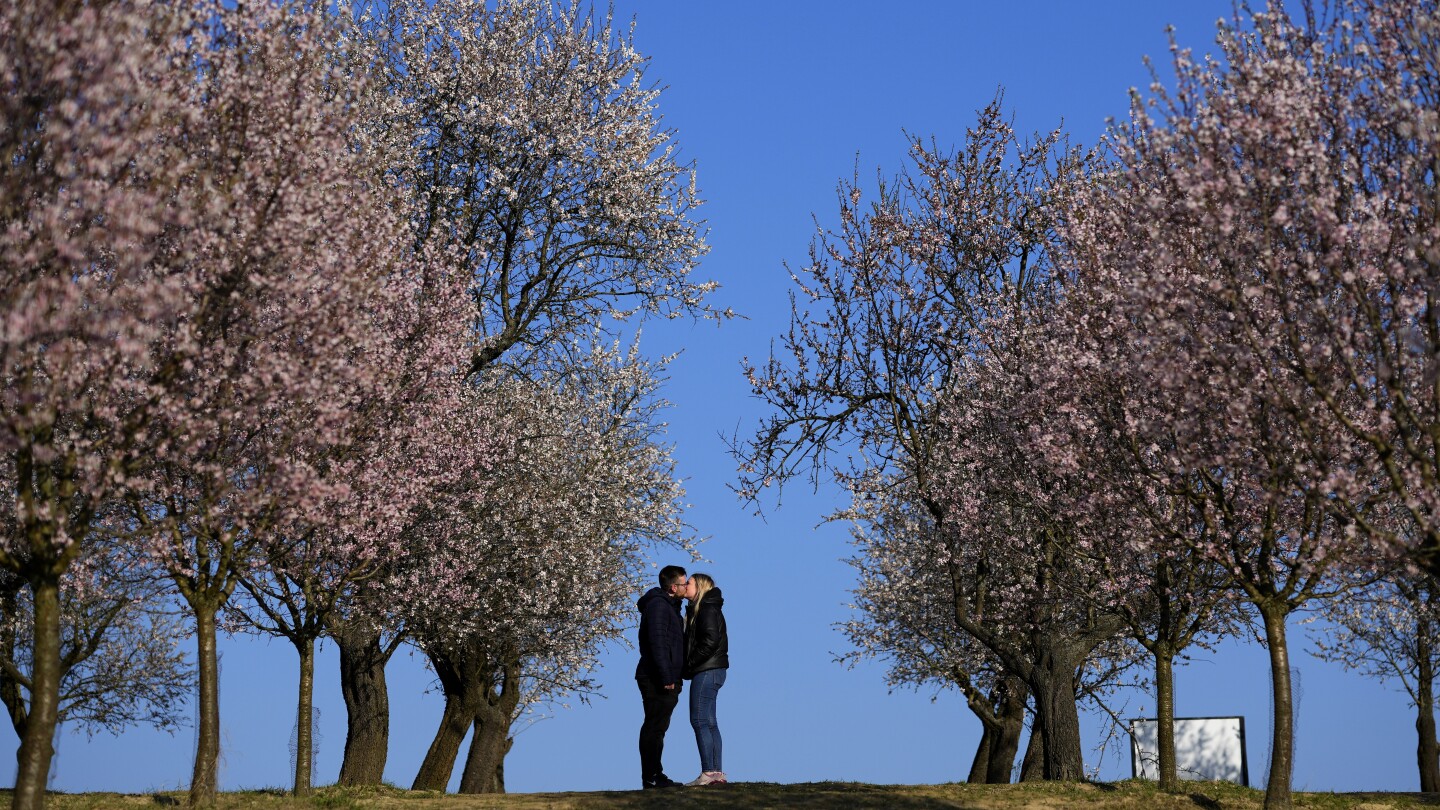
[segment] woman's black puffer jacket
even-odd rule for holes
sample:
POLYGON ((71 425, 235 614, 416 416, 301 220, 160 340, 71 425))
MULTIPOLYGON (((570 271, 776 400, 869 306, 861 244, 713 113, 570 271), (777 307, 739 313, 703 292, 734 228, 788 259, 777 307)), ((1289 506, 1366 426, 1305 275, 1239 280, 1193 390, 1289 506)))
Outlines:
POLYGON ((720 588, 716 587, 706 593, 700 603, 698 616, 693 615, 693 608, 687 609, 686 653, 683 677, 691 680, 696 673, 714 669, 728 668, 728 637, 725 620, 722 609, 724 600, 720 588))

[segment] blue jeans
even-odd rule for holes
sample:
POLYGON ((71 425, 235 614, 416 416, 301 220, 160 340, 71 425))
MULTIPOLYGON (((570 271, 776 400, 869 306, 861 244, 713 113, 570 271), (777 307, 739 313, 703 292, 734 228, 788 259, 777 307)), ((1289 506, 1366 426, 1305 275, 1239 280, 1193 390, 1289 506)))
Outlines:
POLYGON ((692 680, 689 705, 690 721, 694 729, 701 762, 701 771, 722 771, 722 742, 717 720, 716 708, 718 691, 725 684, 727 669, 721 668, 698 672, 692 680))

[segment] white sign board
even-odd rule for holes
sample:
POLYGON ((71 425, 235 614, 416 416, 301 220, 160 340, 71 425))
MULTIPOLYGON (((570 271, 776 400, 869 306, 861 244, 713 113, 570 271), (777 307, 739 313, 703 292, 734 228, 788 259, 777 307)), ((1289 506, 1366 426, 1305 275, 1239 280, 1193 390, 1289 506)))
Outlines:
MULTIPOLYGON (((1243 717, 1207 717, 1203 718, 1176 718, 1174 723, 1178 774, 1181 779, 1229 781, 1249 787, 1243 717)), ((1158 780, 1159 772, 1158 720, 1150 717, 1130 720, 1132 748, 1132 773, 1134 777, 1158 780)))

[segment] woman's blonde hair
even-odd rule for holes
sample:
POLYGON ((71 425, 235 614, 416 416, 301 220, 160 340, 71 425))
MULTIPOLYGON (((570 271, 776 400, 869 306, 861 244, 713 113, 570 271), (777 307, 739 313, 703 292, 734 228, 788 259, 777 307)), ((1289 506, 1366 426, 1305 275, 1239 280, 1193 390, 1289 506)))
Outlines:
POLYGON ((691 580, 695 583, 696 595, 691 605, 688 617, 688 623, 692 625, 698 613, 701 603, 706 593, 714 588, 714 581, 709 575, 702 573, 696 573, 691 576, 691 580))

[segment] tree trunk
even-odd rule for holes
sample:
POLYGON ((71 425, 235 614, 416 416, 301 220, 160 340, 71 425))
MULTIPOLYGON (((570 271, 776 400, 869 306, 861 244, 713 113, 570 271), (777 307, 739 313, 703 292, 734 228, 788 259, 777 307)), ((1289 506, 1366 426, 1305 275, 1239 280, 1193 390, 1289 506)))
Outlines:
POLYGON ((449 655, 426 651, 441 684, 445 699, 445 709, 434 739, 412 785, 412 790, 433 790, 442 792, 447 789, 461 745, 477 714, 477 705, 482 700, 476 700, 463 674, 467 663, 449 655))
POLYGON ((982 735, 976 749, 966 782, 972 784, 987 784, 990 767, 992 740, 996 735, 990 724, 982 723, 982 735))
POLYGON ((411 790, 431 790, 444 792, 447 788, 459 750, 473 717, 473 712, 468 711, 459 699, 447 695, 445 708, 439 728, 413 783, 411 790))
POLYGON ((1044 741, 1037 724, 1033 724, 1021 768, 1020 782, 1031 782, 1043 780, 1044 776, 1043 766, 1044 760, 1044 741))
POLYGON ((59 586, 57 577, 39 577, 31 580, 34 601, 32 687, 28 720, 17 755, 17 770, 12 806, 13 810, 42 810, 53 752, 53 740, 58 717, 61 663, 60 658, 60 621, 59 586))
POLYGON ((473 722, 474 732, 459 788, 461 794, 490 793, 504 793, 504 759, 514 744, 509 732, 520 695, 520 664, 512 661, 501 673, 497 684, 489 685, 491 677, 488 673, 479 674, 487 683, 484 700, 480 701, 473 722))
POLYGON ((1007 784, 1011 781, 1015 760, 1024 726, 1028 691, 1018 679, 1007 679, 1002 686, 1004 694, 1000 702, 999 720, 1000 724, 997 734, 992 742, 987 780, 988 784, 1007 784))
MULTIPOLYGON (((24 581, 14 576, 13 587, 7 586, 0 594, 0 619, 4 620, 0 627, 0 653, 10 662, 15 662, 18 642, 12 621, 19 615, 19 590, 24 587, 24 581)), ((0 702, 4 705, 19 740, 23 742, 28 724, 28 709, 25 698, 19 683, 2 669, 0 669, 0 702)), ((32 623, 36 620, 32 614, 32 623)))
POLYGON ((1286 629, 1286 620, 1289 610, 1287 606, 1270 603, 1259 605, 1265 627, 1266 640, 1270 655, 1273 706, 1274 710, 1270 765, 1264 805, 1265 810, 1289 810, 1292 806, 1291 780, 1293 769, 1293 701, 1286 629))
POLYGON ((298 693, 294 784, 293 793, 298 796, 309 795, 312 785, 313 723, 313 695, 315 639, 309 638, 294 642, 300 658, 299 695, 298 693))
POLYGON ((1416 682, 1417 712, 1416 726, 1418 738, 1417 754, 1421 791, 1429 793, 1440 791, 1440 748, 1437 744, 1434 698, 1434 671, 1428 633, 1416 633, 1420 641, 1418 652, 1418 669, 1416 682))
POLYGON ((1035 680, 1029 684, 1034 694, 1037 726, 1043 738, 1043 772, 1045 780, 1060 781, 1076 781, 1084 779, 1083 758, 1078 711, 1074 685, 1074 674, 1079 661, 1073 661, 1069 656, 1050 649, 1040 656, 1035 666, 1035 680))
POLYGON ((215 805, 218 788, 219 728, 218 691, 218 667, 216 621, 216 608, 207 605, 191 602, 196 614, 197 662, 199 694, 196 753, 188 802, 193 807, 211 807, 215 805))
POLYGON ((986 705, 978 706, 972 701, 966 702, 982 724, 982 735, 966 781, 973 784, 1006 784, 1010 782, 1020 738, 1024 728, 1025 707, 1028 691, 1018 678, 1004 678, 987 697, 986 705))
POLYGON ((345 786, 378 785, 382 784, 388 753, 389 706, 385 670, 390 654, 382 648, 380 632, 331 631, 340 653, 341 688, 347 711, 347 736, 338 783, 345 786))
POLYGON ((474 733, 459 787, 459 794, 492 794, 505 793, 504 776, 504 759, 513 745, 513 739, 509 735, 509 717, 502 724, 491 720, 483 720, 478 715, 473 722, 474 733))
POLYGON ((1169 793, 1178 792, 1180 788, 1175 744, 1173 654, 1162 648, 1154 654, 1157 692, 1157 729, 1159 784, 1161 791, 1169 793))

